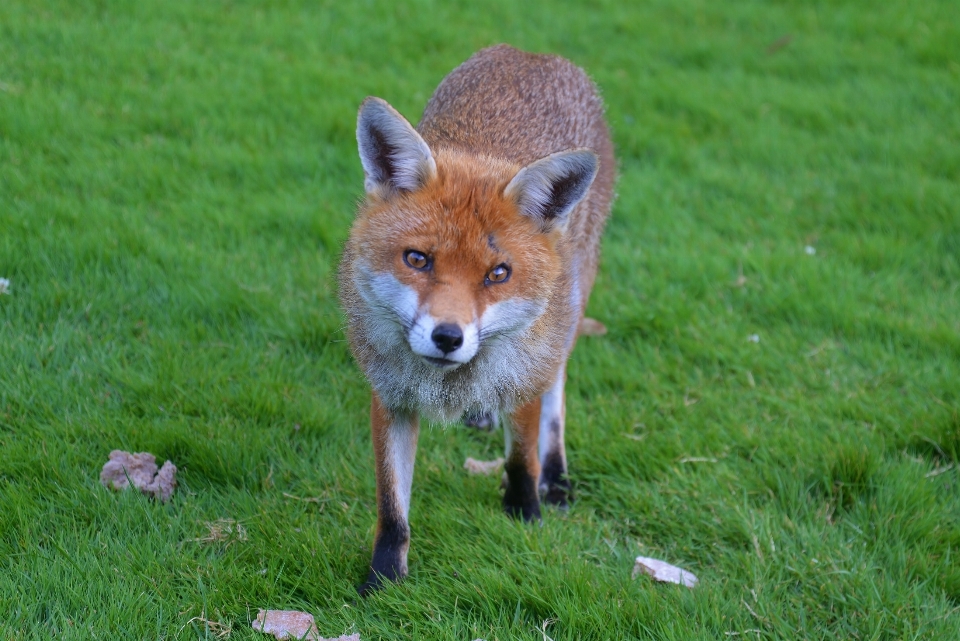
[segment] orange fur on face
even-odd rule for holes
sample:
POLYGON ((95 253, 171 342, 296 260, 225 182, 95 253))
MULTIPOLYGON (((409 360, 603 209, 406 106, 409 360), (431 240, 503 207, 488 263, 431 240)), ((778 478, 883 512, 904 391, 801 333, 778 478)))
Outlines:
POLYGON ((503 197, 502 191, 519 167, 454 152, 436 153, 437 176, 420 190, 398 194, 393 198, 369 202, 361 211, 351 237, 359 239, 357 255, 365 258, 373 270, 392 274, 417 292, 419 304, 426 307, 438 321, 466 324, 482 316, 489 305, 510 298, 548 298, 561 267, 556 248, 560 232, 544 234, 532 220, 519 214, 515 203, 503 197), (417 250, 433 261, 430 270, 419 271, 407 265, 403 257, 406 250, 417 250), (509 265, 511 272, 509 279, 501 283, 484 283, 488 273, 499 264, 509 265))
POLYGON ((580 310, 567 304, 549 305, 555 295, 565 300, 571 285, 563 229, 546 232, 532 219, 521 214, 516 203, 502 194, 521 167, 509 162, 448 149, 435 149, 436 174, 418 190, 369 194, 354 224, 341 267, 341 294, 350 317, 351 346, 362 368, 388 405, 419 411, 439 420, 456 420, 465 410, 509 409, 551 383, 551 377, 566 357, 566 336, 578 321, 580 310), (476 356, 453 372, 439 372, 410 349, 411 318, 390 310, 384 323, 376 308, 395 308, 406 291, 415 292, 415 317, 430 316, 437 323, 472 324, 482 334, 476 356), (484 314, 499 304, 510 306, 510 318, 517 328, 508 340, 482 338, 486 330, 484 314), (374 281, 385 276, 396 282, 388 295, 377 294, 374 308, 361 292, 377 288, 374 281), (430 269, 416 270, 403 261, 408 249, 421 252, 431 260, 430 269), (503 263, 512 270, 508 279, 498 283, 485 282, 490 271, 503 263))

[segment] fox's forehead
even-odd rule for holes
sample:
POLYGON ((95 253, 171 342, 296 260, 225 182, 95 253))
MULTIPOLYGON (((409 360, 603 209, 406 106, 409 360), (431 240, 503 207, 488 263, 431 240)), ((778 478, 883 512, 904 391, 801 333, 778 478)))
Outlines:
POLYGON ((519 213, 515 204, 504 198, 497 185, 446 185, 440 180, 438 185, 430 185, 418 192, 398 195, 386 202, 372 204, 362 215, 361 225, 367 229, 367 238, 381 247, 386 246, 413 249, 434 255, 455 254, 465 258, 472 256, 482 260, 520 258, 520 254, 536 254, 552 245, 552 239, 541 232, 533 222, 519 213))
POLYGON ((454 253, 506 258, 523 246, 528 246, 538 240, 535 229, 517 216, 511 220, 510 212, 491 212, 496 206, 469 204, 434 203, 426 202, 399 206, 391 215, 396 217, 397 226, 395 235, 391 238, 394 244, 408 245, 413 248, 435 255, 454 253))

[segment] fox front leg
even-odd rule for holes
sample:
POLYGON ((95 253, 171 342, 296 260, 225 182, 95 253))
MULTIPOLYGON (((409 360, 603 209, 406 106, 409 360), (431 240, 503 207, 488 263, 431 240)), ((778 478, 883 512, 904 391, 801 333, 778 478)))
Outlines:
POLYGON ((505 421, 504 430, 506 445, 506 460, 505 464, 503 505, 507 514, 514 517, 521 517, 526 521, 539 520, 541 515, 538 488, 541 468, 538 450, 538 441, 541 400, 536 398, 515 410, 505 421))
POLYGON ((388 412, 374 392, 371 407, 371 426, 376 468, 377 525, 370 571, 366 581, 357 589, 362 596, 382 587, 384 581, 398 581, 407 575, 407 559, 410 537, 408 517, 413 474, 419 427, 418 418, 413 415, 404 415, 388 412))

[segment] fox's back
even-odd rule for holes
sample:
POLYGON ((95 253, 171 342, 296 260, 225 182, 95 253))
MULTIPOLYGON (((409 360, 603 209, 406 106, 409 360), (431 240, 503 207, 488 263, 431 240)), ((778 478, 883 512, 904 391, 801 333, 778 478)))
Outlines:
POLYGON ((506 45, 499 45, 479 52, 451 72, 437 88, 427 105, 417 129, 431 147, 452 147, 508 160, 523 165, 555 152, 577 147, 591 148, 601 154, 610 148, 609 138, 603 118, 603 106, 593 84, 583 71, 559 56, 523 52, 506 45))

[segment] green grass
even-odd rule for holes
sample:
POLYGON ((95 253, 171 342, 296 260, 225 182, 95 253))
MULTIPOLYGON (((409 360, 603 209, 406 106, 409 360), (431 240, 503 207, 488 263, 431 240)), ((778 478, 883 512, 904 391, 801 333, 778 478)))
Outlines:
POLYGON ((0 298, 0 639, 134 639, 215 638, 198 616, 232 627, 232 639, 262 638, 248 627, 258 607, 310 610, 327 636, 358 630, 362 638, 519 639, 552 639, 960 639, 960 470, 960 406, 960 7, 954 2, 643 2, 537 3, 245 2, 8 0, 0 4, 0 276, 11 279, 12 292, 0 298), (359 100, 378 94, 415 120, 442 76, 477 48, 500 42, 565 55, 587 69, 603 89, 620 165, 619 192, 589 313, 609 325, 608 336, 582 340, 569 367, 568 412, 570 467, 579 500, 568 514, 548 513, 542 527, 524 526, 501 516, 496 478, 466 476, 464 457, 494 458, 502 447, 500 435, 438 428, 422 432, 412 509, 410 579, 362 602, 354 595, 369 560, 375 518, 367 386, 348 353, 336 300, 335 265, 363 184, 353 133, 359 100), (102 489, 97 474, 112 448, 152 452, 179 465, 180 489, 169 505, 102 489), (678 563, 702 578, 695 591, 629 577, 638 553, 678 563), (205 520, 240 519, 247 539, 202 544, 205 520))

